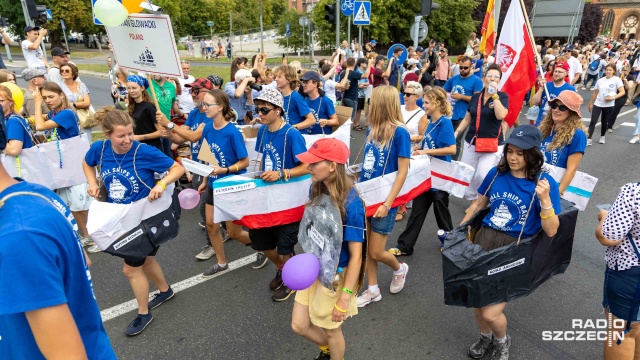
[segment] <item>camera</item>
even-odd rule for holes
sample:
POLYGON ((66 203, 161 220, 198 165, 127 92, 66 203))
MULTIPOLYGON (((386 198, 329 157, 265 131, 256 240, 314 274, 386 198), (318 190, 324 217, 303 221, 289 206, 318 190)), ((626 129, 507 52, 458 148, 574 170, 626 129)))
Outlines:
POLYGON ((262 91, 262 86, 256 83, 250 83, 248 86, 253 90, 258 91, 262 91))

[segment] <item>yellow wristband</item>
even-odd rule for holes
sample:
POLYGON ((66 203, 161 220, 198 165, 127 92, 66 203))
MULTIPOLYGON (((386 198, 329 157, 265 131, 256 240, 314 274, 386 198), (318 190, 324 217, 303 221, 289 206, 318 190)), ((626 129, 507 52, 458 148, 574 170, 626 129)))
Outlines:
POLYGON ((339 310, 338 311, 343 313, 347 313, 347 310, 341 309, 341 308, 336 305, 338 304, 334 304, 335 309, 339 310))
POLYGON ((551 218, 551 217, 555 215, 555 210, 552 210, 551 214, 547 216, 546 217, 541 214, 543 213, 540 213, 540 216, 542 220, 546 220, 551 218))
POLYGON ((237 164, 234 165, 234 166, 236 170, 235 171, 236 173, 239 172, 239 168, 237 164))
POLYGON ((167 189, 166 185, 161 181, 158 181, 157 184, 159 185, 165 190, 167 189))

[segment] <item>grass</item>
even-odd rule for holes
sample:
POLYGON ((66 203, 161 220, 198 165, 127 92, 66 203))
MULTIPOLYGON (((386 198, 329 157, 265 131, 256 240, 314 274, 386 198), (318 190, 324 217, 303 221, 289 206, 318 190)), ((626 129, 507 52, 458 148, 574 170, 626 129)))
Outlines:
POLYGON ((102 73, 108 73, 108 66, 105 64, 76 64, 79 70, 84 70, 102 73))
MULTIPOLYGON (((221 77, 226 81, 230 78, 230 67, 206 66, 192 66, 190 74, 196 78, 200 78, 201 77, 205 78, 210 75, 217 75, 221 77)), ((108 66, 101 64, 78 64, 78 69, 102 73, 108 73, 108 66)))

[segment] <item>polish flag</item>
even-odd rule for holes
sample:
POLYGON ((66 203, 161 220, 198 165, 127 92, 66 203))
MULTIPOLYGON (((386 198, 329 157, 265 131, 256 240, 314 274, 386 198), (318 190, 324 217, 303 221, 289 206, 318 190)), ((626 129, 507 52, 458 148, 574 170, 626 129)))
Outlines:
POLYGON ((512 1, 504 21, 497 46, 496 63, 501 67, 503 75, 498 89, 506 93, 509 97, 508 113, 505 120, 511 127, 517 119, 522 108, 524 97, 531 89, 535 83, 536 79, 535 53, 531 40, 520 1, 512 1))

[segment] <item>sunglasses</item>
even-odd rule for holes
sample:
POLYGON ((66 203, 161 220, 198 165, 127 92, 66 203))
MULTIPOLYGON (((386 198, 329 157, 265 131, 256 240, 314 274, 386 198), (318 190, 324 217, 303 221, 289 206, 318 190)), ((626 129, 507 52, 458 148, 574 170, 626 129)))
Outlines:
POLYGON ((560 110, 560 111, 564 112, 570 109, 565 105, 560 105, 555 102, 551 102, 549 105, 551 109, 555 110, 556 109, 560 110))
POLYGON ((467 70, 471 68, 468 66, 460 66, 459 68, 462 70, 467 70))
POLYGON ((417 94, 414 93, 406 92, 405 92, 403 92, 404 97, 409 97, 417 94))
POLYGON ((191 94, 196 96, 199 95, 201 89, 197 88, 198 89, 193 89, 191 90, 191 94))
POLYGON ((270 111, 274 110, 274 108, 262 107, 256 107, 255 110, 263 115, 267 115, 270 111))
POLYGON ((60 73, 70 73, 73 72, 69 69, 62 69, 61 68, 60 73))

